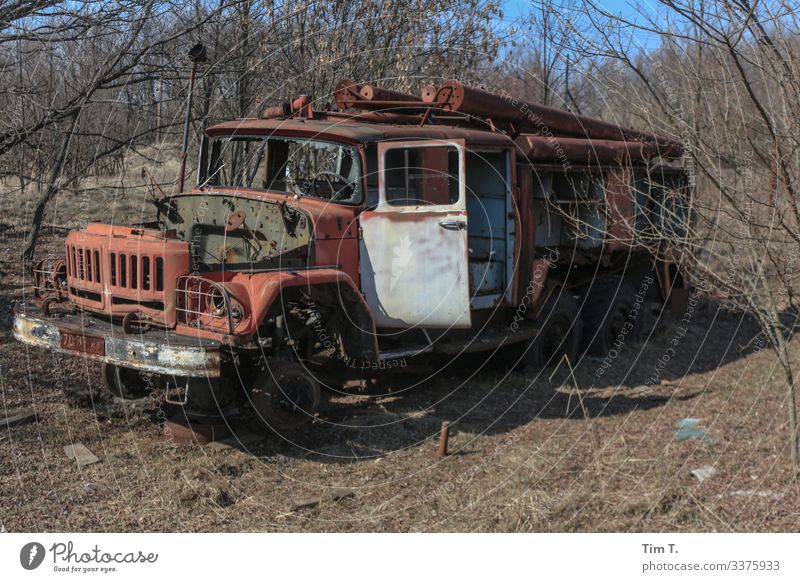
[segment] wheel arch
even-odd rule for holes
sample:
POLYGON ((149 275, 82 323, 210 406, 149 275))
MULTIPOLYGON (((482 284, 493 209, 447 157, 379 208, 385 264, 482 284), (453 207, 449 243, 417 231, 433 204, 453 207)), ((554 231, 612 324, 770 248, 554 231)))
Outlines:
POLYGON ((329 269, 321 269, 290 273, 281 273, 281 277, 270 282, 264 305, 258 317, 258 326, 263 325, 268 319, 285 308, 287 298, 300 296, 309 298, 315 302, 335 307, 342 316, 342 321, 347 325, 341 330, 345 349, 349 356, 359 358, 371 362, 377 361, 379 354, 374 319, 371 312, 362 295, 350 277, 345 272, 329 269))

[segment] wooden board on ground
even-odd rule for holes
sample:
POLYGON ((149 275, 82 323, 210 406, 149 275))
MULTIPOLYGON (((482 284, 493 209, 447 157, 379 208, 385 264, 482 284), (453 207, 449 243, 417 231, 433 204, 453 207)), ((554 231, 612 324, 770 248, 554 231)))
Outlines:
POLYGON ((37 421, 36 413, 32 411, 24 411, 13 415, 5 417, 0 421, 0 428, 8 428, 37 421))
POLYGON ((213 450, 219 450, 238 449, 247 450, 248 446, 257 444, 264 440, 264 435, 249 433, 239 437, 233 436, 221 440, 209 442, 206 448, 213 450))
POLYGON ((294 502, 289 506, 288 511, 293 512, 303 509, 315 507, 327 501, 337 501, 346 498, 354 497, 355 493, 351 490, 336 490, 317 496, 298 500, 294 502))

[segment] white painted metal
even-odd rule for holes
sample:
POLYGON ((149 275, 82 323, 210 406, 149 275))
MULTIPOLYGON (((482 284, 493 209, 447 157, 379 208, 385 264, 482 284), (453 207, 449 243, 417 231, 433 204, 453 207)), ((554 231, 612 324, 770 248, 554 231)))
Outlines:
POLYGON ((469 296, 465 175, 465 145, 463 140, 421 140, 378 144, 379 170, 379 203, 374 210, 363 212, 360 216, 362 238, 360 242, 361 284, 366 300, 373 312, 376 326, 386 328, 408 328, 417 326, 435 328, 467 328, 471 326, 469 296), (386 152, 394 148, 448 147, 457 149, 459 162, 459 185, 458 200, 452 204, 408 206, 390 205, 387 201, 384 169, 386 152))

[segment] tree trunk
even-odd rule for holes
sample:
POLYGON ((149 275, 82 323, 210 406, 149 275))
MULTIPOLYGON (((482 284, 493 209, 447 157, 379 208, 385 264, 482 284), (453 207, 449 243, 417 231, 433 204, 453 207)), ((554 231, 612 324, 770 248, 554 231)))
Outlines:
POLYGON ((790 454, 792 465, 796 467, 800 466, 800 442, 798 442, 798 425, 795 384, 793 371, 781 325, 774 323, 778 321, 776 319, 769 323, 772 328, 771 332, 773 345, 785 374, 787 393, 788 415, 790 438, 790 454))
POLYGON ((26 245, 22 255, 23 259, 29 261, 33 260, 39 233, 46 208, 47 203, 58 193, 61 185, 61 176, 65 163, 70 144, 72 139, 79 115, 79 112, 73 115, 68 129, 64 135, 60 150, 53 166, 49 182, 47 188, 44 193, 40 198, 35 209, 31 229, 26 240, 26 245))
POLYGON ((788 412, 789 417, 790 441, 790 452, 792 464, 796 467, 800 466, 800 444, 798 441, 798 426, 795 388, 792 370, 789 368, 785 370, 787 386, 788 412))

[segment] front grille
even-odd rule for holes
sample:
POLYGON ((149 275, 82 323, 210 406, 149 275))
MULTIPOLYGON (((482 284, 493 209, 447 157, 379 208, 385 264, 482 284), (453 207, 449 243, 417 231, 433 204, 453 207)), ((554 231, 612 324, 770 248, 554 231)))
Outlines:
POLYGON ((102 301, 102 294, 71 287, 70 289, 70 293, 75 296, 93 301, 98 303, 102 301))
POLYGON ((66 289, 70 301, 83 309, 121 318, 131 312, 153 324, 174 326, 176 322, 175 307, 175 287, 177 279, 189 272, 190 256, 188 243, 177 239, 162 231, 125 226, 91 223, 83 230, 70 232, 66 241, 66 289))
POLYGON ((67 272, 68 276, 75 280, 98 284, 102 284, 102 277, 101 256, 99 250, 75 245, 66 245, 67 259, 67 272))
POLYGON ((109 252, 110 276, 110 286, 120 289, 164 292, 164 259, 160 256, 141 255, 131 253, 109 252))

